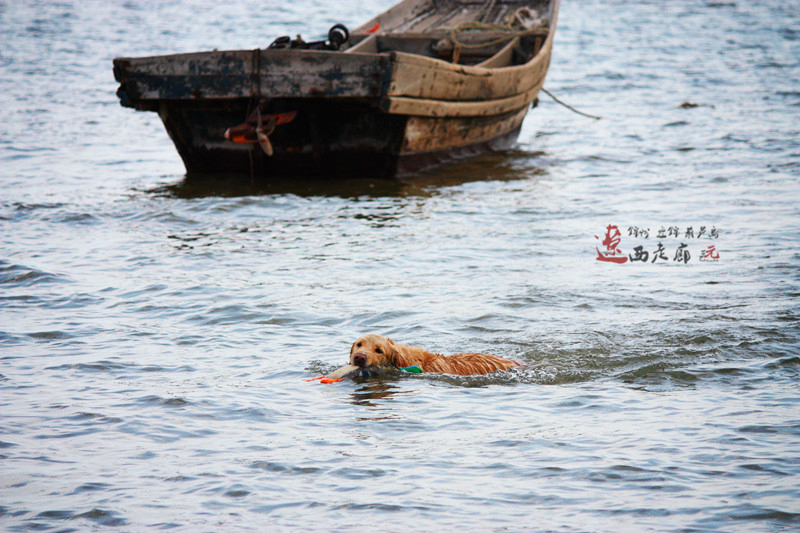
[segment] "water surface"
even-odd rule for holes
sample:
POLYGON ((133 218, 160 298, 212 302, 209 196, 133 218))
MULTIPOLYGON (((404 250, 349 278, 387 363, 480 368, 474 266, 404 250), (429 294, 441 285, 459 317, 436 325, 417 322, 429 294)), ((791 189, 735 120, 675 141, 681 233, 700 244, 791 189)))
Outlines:
POLYGON ((0 525, 7 530, 364 531, 788 531, 800 528, 800 396, 797 385, 800 366, 800 204, 800 11, 786 2, 564 2, 547 87, 577 108, 604 117, 597 122, 571 113, 547 98, 527 117, 516 149, 449 165, 403 183, 355 176, 340 183, 258 183, 184 179, 182 164, 156 115, 119 107, 111 58, 209 49, 265 47, 278 34, 322 36, 335 21, 354 26, 393 3, 348 1, 322 8, 305 0, 275 7, 187 0, 178 2, 3 3, 0 7, 0 180, 0 358, 0 525), (441 352, 484 351, 521 360, 523 368, 486 377, 396 375, 324 386, 304 380, 344 365, 351 342, 368 331, 441 352), (619 228, 622 265, 595 260, 610 225, 619 228), (649 260, 633 261, 638 246, 649 260))

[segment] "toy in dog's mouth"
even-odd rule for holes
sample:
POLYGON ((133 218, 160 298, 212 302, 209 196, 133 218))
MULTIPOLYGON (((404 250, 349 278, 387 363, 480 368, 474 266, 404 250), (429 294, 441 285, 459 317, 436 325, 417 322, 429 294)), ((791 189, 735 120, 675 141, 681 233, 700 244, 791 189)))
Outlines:
POLYGON ((327 375, 318 378, 314 378, 308 381, 319 379, 321 383, 329 383, 341 381, 346 377, 354 377, 358 376, 365 377, 371 375, 367 366, 368 358, 366 354, 360 352, 353 355, 351 359, 352 363, 343 366, 327 375))
MULTIPOLYGON (((386 372, 387 368, 374 366, 368 367, 365 365, 360 366, 347 364, 324 376, 320 376, 315 378, 307 379, 307 382, 318 380, 322 383, 329 383, 340 382, 346 377, 367 377, 371 375, 381 375, 381 371, 386 372)), ((396 370, 419 374, 423 373, 422 369, 418 366, 398 368, 396 370)))
POLYGON ((351 374, 362 371, 363 368, 355 365, 347 364, 334 371, 329 374, 306 380, 309 381, 320 380, 321 383, 330 383, 342 381, 343 378, 351 374))

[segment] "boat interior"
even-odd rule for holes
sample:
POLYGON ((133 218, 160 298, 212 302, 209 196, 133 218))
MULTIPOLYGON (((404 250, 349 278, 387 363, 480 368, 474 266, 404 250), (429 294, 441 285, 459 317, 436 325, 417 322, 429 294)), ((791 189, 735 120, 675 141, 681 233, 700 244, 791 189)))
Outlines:
POLYGON ((552 16, 551 2, 534 0, 525 2, 496 0, 463 1, 449 0, 406 0, 353 31, 346 53, 376 53, 403 52, 435 58, 458 64, 495 68, 524 64, 536 55, 547 37, 552 16))

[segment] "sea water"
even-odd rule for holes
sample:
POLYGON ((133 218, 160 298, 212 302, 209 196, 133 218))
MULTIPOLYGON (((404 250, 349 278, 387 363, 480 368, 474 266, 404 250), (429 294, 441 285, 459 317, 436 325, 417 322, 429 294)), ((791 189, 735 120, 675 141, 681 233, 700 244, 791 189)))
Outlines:
POLYGON ((391 0, 232 4, 201 0, 108 2, 1 2, 0 8, 0 530, 348 531, 787 531, 800 529, 800 64, 800 9, 785 1, 563 1, 546 89, 599 121, 574 114, 544 95, 525 121, 516 149, 446 165, 405 183, 356 175, 337 183, 185 180, 183 165, 156 115, 119 107, 112 58, 214 49, 263 48, 281 34, 321 38, 336 21, 354 27, 392 5, 391 0), (442 353, 485 351, 523 362, 521 368, 488 376, 390 375, 325 385, 306 380, 345 365, 352 341, 369 331, 442 353))

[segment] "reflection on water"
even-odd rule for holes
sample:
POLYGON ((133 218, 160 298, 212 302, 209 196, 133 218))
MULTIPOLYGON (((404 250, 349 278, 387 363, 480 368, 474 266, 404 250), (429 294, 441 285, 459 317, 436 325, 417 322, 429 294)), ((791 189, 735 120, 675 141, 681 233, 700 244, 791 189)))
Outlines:
POLYGON ((190 175, 175 184, 161 186, 145 191, 151 194, 172 196, 185 199, 212 197, 232 197, 277 194, 292 194, 306 197, 319 196, 357 197, 366 195, 380 197, 429 196, 439 189, 457 186, 476 181, 509 181, 525 179, 546 174, 546 163, 541 152, 529 152, 517 150, 507 150, 482 155, 445 164, 437 168, 404 180, 396 179, 357 177, 346 179, 327 179, 276 178, 268 180, 244 177, 240 175, 190 175))
MULTIPOLYGON (((390 404, 380 400, 392 400, 396 395, 409 394, 409 391, 403 390, 387 378, 379 378, 374 376, 370 378, 356 378, 357 388, 353 389, 352 394, 352 400, 353 404, 371 408, 372 411, 387 412, 386 418, 395 418, 391 415, 390 404)), ((369 417, 362 420, 376 420, 382 418, 369 417)))

